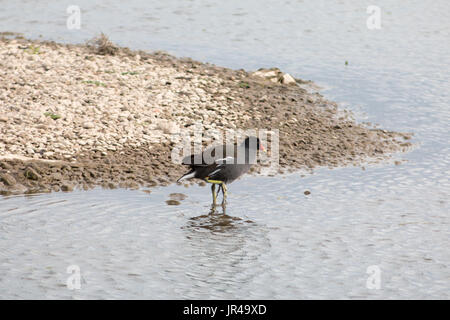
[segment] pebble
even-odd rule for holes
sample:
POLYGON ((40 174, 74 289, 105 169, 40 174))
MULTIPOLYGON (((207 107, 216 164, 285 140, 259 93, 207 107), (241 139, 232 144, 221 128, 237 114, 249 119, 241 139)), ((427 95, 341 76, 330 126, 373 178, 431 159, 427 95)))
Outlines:
POLYGON ((74 188, 72 184, 65 182, 67 183, 63 183, 61 186, 61 190, 65 192, 73 191, 74 188))
POLYGON ((83 128, 86 129, 93 129, 95 127, 94 123, 90 122, 86 122, 83 124, 83 128))
POLYGON ((16 183, 16 181, 14 177, 7 173, 3 173, 1 174, 0 175, 0 181, 3 181, 6 185, 11 186, 15 185, 16 183))
POLYGON ((296 84, 296 80, 290 75, 286 73, 282 76, 282 78, 281 82, 284 84, 290 85, 292 84, 296 84))
POLYGON ((181 204, 180 201, 174 200, 166 200, 166 203, 169 205, 179 205, 181 204))
POLYGON ((35 180, 39 180, 41 177, 42 176, 38 173, 37 173, 35 169, 31 167, 29 167, 25 170, 24 174, 27 179, 35 180))

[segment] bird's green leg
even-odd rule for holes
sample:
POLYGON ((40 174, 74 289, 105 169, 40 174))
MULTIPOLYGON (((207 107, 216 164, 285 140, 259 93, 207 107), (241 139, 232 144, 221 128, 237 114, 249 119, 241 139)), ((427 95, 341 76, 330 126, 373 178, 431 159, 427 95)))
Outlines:
POLYGON ((213 199, 213 206, 216 206, 216 194, 215 189, 215 185, 214 182, 211 186, 211 188, 213 199))
POLYGON ((217 197, 215 191, 215 185, 218 184, 219 186, 219 190, 220 192, 220 187, 224 188, 223 187, 224 185, 223 181, 217 180, 211 180, 207 178, 206 177, 205 181, 212 184, 211 191, 212 189, 213 199, 213 206, 217 205, 216 204, 216 199, 217 197))
POLYGON ((222 205, 224 206, 226 204, 227 192, 227 188, 225 183, 222 183, 221 185, 223 193, 223 198, 222 205))
POLYGON ((223 204, 222 207, 222 214, 225 215, 226 215, 226 204, 223 204))

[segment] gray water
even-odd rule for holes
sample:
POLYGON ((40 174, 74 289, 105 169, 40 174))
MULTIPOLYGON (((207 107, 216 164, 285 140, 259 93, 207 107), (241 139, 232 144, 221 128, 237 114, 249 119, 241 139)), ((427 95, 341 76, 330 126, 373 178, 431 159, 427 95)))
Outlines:
POLYGON ((383 128, 414 133, 415 148, 410 153, 394 155, 405 162, 397 166, 389 162, 374 166, 314 170, 313 174, 298 173, 275 177, 246 177, 230 185, 229 205, 224 216, 209 215, 210 188, 172 186, 154 189, 150 194, 139 191, 101 189, 39 195, 0 198, 0 298, 153 298, 243 298, 306 299, 317 298, 450 299, 450 220, 449 215, 450 175, 450 82, 449 78, 450 60, 450 3, 446 1, 376 1, 382 12, 382 30, 368 30, 366 7, 375 3, 363 1, 128 1, 126 5, 118 1, 32 1, 0 1, 0 31, 22 32, 28 37, 78 43, 104 31, 115 42, 135 49, 160 50, 229 67, 250 69, 277 66, 297 77, 314 80, 325 89, 320 92, 355 113, 358 120, 379 123, 383 128), (66 25, 66 7, 73 4, 79 5, 82 13, 81 30, 67 30, 66 25), (80 290, 68 290, 66 267, 79 266, 82 280, 80 290), (370 265, 380 270, 379 290, 367 286, 370 265), (179 206, 168 206, 165 202, 174 191, 188 196, 179 206))

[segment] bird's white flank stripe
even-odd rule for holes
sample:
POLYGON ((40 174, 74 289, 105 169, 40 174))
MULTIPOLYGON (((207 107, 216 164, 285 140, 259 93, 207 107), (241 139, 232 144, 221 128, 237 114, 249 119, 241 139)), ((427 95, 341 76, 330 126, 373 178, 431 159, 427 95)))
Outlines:
POLYGON ((177 180, 177 182, 184 181, 182 180, 193 178, 195 176, 195 172, 191 172, 191 173, 186 174, 177 180))

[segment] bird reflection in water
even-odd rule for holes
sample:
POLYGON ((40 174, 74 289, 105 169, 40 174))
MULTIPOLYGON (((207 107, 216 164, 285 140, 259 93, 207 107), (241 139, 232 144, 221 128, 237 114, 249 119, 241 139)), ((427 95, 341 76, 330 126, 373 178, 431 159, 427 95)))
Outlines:
POLYGON ((224 232, 241 227, 250 225, 255 224, 252 220, 245 220, 239 217, 231 216, 226 214, 226 205, 219 206, 222 208, 222 211, 218 210, 216 205, 212 205, 209 213, 207 214, 196 216, 189 219, 187 225, 182 229, 195 229, 199 231, 204 230, 208 230, 214 232, 224 232))

